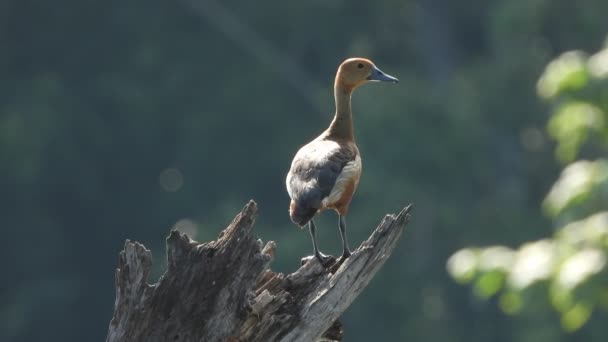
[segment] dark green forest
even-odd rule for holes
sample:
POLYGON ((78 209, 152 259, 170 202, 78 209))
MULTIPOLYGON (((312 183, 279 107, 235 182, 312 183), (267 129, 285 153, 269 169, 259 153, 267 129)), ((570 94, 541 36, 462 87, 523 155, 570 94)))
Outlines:
MULTIPOLYGON (((345 341, 529 342, 606 341, 608 310, 608 71, 608 2, 604 0, 507 0, 483 1, 414 0, 269 2, 184 0, 180 1, 0 0, 0 213, 2 277, 0 284, 0 340, 10 342, 49 341, 104 341, 114 304, 114 270, 125 239, 138 240, 152 250, 156 263, 152 283, 164 270, 164 240, 171 229, 180 229, 199 241, 213 240, 250 198, 261 207, 255 230, 260 239, 277 241, 275 270, 287 272, 297 269, 301 257, 311 254, 310 237, 289 221, 285 176, 296 149, 325 129, 334 114, 332 84, 337 66, 348 56, 369 57, 384 71, 401 79, 399 85, 373 84, 356 89, 353 100, 355 130, 363 161, 363 174, 349 213, 349 233, 352 247, 364 240, 385 214, 415 202, 413 218, 395 252, 369 286, 344 315, 345 341)), ((335 215, 326 212, 318 222, 320 248, 335 255, 341 250, 335 215)))

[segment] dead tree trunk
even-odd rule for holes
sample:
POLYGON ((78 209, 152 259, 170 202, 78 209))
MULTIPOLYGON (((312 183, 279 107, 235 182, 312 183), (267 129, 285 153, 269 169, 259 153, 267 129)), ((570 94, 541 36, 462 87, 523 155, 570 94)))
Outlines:
POLYGON ((387 215, 369 238, 358 247, 349 258, 326 270, 314 259, 307 262, 294 273, 287 275, 270 271, 269 265, 273 258, 276 245, 271 241, 264 246, 253 234, 252 230, 257 213, 257 205, 251 200, 215 241, 201 244, 174 230, 167 239, 167 253, 168 269, 156 284, 146 283, 152 264, 151 252, 139 243, 126 241, 124 250, 120 252, 118 267, 116 271, 116 295, 114 315, 110 323, 107 342, 130 341, 194 341, 213 342, 217 341, 246 342, 292 341, 341 340, 342 330, 338 318, 367 285, 392 252, 409 218, 410 205, 397 215, 387 215))

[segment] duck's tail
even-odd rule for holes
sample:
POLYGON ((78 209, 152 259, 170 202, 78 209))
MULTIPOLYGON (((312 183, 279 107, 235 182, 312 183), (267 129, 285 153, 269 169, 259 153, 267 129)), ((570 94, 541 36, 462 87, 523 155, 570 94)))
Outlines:
POLYGON ((299 204, 292 200, 290 204, 290 209, 289 211, 291 220, 296 224, 302 228, 312 219, 317 212, 319 208, 312 208, 308 206, 303 206, 299 204))

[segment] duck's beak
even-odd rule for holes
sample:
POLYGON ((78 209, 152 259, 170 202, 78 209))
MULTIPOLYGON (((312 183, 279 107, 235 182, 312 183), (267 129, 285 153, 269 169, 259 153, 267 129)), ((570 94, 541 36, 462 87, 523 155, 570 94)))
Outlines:
POLYGON ((397 83, 400 81, 398 79, 385 73, 376 67, 374 66, 372 70, 372 73, 367 78, 367 80, 372 81, 381 81, 397 83))

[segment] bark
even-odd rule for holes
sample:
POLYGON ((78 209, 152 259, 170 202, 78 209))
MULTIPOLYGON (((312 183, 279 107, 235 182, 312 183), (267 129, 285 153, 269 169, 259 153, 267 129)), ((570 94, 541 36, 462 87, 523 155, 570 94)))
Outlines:
POLYGON ((167 271, 156 284, 146 282, 151 270, 152 253, 139 243, 127 240, 120 254, 116 276, 116 296, 114 314, 110 323, 107 341, 219 341, 242 342, 294 341, 341 340, 343 332, 338 318, 369 283, 392 252, 409 218, 410 205, 396 215, 387 215, 369 237, 345 260, 340 260, 326 270, 313 258, 304 258, 302 267, 288 275, 271 271, 268 266, 274 257, 276 246, 273 241, 264 244, 254 236, 252 230, 257 213, 257 205, 251 200, 216 240, 202 244, 192 240, 185 234, 173 230, 167 239, 167 271))

